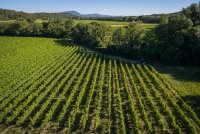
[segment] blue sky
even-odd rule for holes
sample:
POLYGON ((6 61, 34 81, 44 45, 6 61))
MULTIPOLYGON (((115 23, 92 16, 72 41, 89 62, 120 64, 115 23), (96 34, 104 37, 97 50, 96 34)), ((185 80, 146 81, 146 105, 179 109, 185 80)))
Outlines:
POLYGON ((157 13, 170 13, 179 11, 184 7, 186 7, 192 3, 195 3, 200 2, 200 0, 0 0, 0 8, 18 10, 16 11, 35 12, 58 12, 74 10, 83 13, 87 14, 88 13, 97 13, 111 15, 145 15, 157 13))

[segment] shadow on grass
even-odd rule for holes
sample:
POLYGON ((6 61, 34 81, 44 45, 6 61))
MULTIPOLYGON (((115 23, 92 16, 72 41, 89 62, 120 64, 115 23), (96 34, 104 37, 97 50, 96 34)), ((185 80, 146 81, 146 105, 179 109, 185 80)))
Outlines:
POLYGON ((176 89, 177 87, 177 91, 185 90, 185 94, 181 95, 183 100, 192 108, 199 118, 200 118, 200 93, 197 92, 200 91, 200 86, 198 89, 198 86, 200 82, 200 68, 194 67, 186 67, 174 66, 158 65, 153 66, 156 68, 159 73, 164 74, 168 74, 172 76, 174 78, 169 78, 176 80, 180 82, 186 83, 188 84, 179 85, 177 86, 176 84, 174 85, 171 82, 172 86, 174 86, 175 86, 176 89), (190 95, 192 92, 193 94, 195 90, 196 91, 194 95, 190 95), (188 87, 185 87, 186 86, 188 87))
POLYGON ((156 65, 154 66, 158 71, 159 73, 166 74, 170 74, 173 78, 174 76, 174 79, 182 81, 195 82, 200 82, 200 68, 196 67, 188 67, 174 66, 160 65, 156 65))
POLYGON ((54 42, 55 42, 59 45, 64 47, 71 46, 72 45, 71 41, 64 39, 55 39, 54 42))
POLYGON ((192 107, 192 108, 199 118, 200 118, 200 96, 186 96, 182 97, 185 102, 192 107))

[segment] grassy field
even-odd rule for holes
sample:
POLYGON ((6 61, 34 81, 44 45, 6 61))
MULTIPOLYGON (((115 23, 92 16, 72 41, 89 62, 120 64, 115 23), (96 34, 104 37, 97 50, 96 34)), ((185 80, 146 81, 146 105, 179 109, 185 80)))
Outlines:
MULTIPOLYGON (((85 24, 93 22, 102 23, 103 23, 112 27, 113 28, 123 27, 128 25, 130 23, 128 22, 124 22, 112 21, 108 21, 94 20, 74 20, 75 22, 75 24, 80 23, 85 23, 85 24)), ((156 24, 152 24, 142 23, 141 26, 146 29, 152 29, 156 27, 158 25, 156 24)))
MULTIPOLYGON (((102 23, 107 25, 111 27, 112 32, 114 32, 116 29, 121 28, 122 28, 123 31, 125 31, 125 27, 131 22, 124 22, 112 21, 108 21, 94 20, 74 20, 75 24, 82 23, 87 24, 93 22, 102 23)), ((159 24, 151 24, 145 23, 141 23, 141 27, 142 27, 147 31, 151 29, 153 29, 159 24)))
POLYGON ((186 101, 194 110, 198 115, 200 119, 200 81, 200 69, 197 67, 189 67, 171 66, 157 66, 157 68, 159 71, 159 72, 163 74, 163 75, 178 92, 182 97, 184 101, 186 101))
POLYGON ((17 21, 15 20, 11 20, 3 21, 5 20, 0 20, 0 22, 8 23, 12 23, 17 21))
POLYGON ((0 132, 5 133, 103 133, 198 133, 200 130, 200 121, 189 105, 187 105, 177 89, 163 76, 160 68, 156 69, 149 65, 134 64, 125 60, 120 60, 84 49, 78 46, 68 45, 62 40, 45 38, 11 37, 0 37, 0 128, 0 132))
POLYGON ((93 22, 102 23, 109 25, 127 25, 130 23, 126 22, 122 22, 112 21, 108 21, 94 20, 75 20, 76 25, 78 23, 89 23, 93 22))

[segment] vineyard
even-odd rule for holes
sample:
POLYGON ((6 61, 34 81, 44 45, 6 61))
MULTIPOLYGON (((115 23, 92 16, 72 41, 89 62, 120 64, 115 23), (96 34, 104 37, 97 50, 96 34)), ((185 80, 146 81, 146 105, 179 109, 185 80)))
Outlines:
POLYGON ((71 133, 75 132, 80 133, 132 133, 136 134, 143 133, 175 133, 179 134, 183 133, 196 134, 200 132, 200 120, 197 115, 193 111, 190 106, 185 103, 181 97, 163 76, 151 65, 146 65, 134 64, 127 61, 114 59, 107 56, 89 51, 78 46, 66 45, 60 41, 55 39, 35 38, 9 37, 0 37, 0 128, 0 132, 7 133, 20 132, 45 133, 71 133))

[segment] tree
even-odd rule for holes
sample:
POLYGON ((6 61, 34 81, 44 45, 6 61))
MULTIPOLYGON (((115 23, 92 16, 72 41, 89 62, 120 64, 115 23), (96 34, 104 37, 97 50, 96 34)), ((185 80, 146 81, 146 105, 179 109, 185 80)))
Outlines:
POLYGON ((188 55, 189 56, 192 63, 198 65, 200 65, 200 26, 196 26, 194 27, 190 27, 192 28, 188 29, 187 34, 188 32, 186 40, 187 44, 185 47, 185 51, 187 51, 188 55))
POLYGON ((34 36, 42 36, 42 32, 43 28, 42 30, 42 24, 38 23, 33 23, 31 26, 32 32, 31 30, 31 35, 34 36))
POLYGON ((62 38, 64 38, 65 32, 65 30, 64 23, 60 21, 49 21, 45 23, 43 23, 43 35, 47 37, 62 38))
POLYGON ((32 32, 31 27, 31 26, 29 22, 25 21, 26 22, 21 22, 20 35, 21 36, 30 36, 31 34, 31 30, 32 32))
POLYGON ((92 39, 93 41, 94 39, 94 41, 93 45, 98 47, 102 47, 107 46, 108 41, 109 42, 106 37, 108 32, 110 31, 109 27, 108 26, 104 24, 100 24, 95 22, 93 22, 90 24, 91 30, 91 34, 90 32, 92 39))
MULTIPOLYGON (((177 15, 177 16, 171 19, 170 19, 168 23, 159 25, 156 29, 155 32, 155 34, 158 40, 157 44, 158 42, 157 48, 159 49, 154 49, 155 51, 159 51, 160 56, 156 56, 162 59, 161 60, 173 63, 186 63, 188 64, 192 62, 191 57, 196 58, 191 54, 195 51, 193 51, 191 45, 195 44, 191 42, 192 37, 191 39, 188 35, 190 30, 193 26, 193 24, 190 18, 188 18, 184 15, 177 15)), ((159 53, 155 52, 156 53, 158 54, 159 53)))
POLYGON ((183 14, 184 14, 189 18, 191 19, 195 26, 198 25, 200 25, 200 2, 197 4, 198 3, 192 4, 188 7, 187 8, 183 8, 183 11, 182 9, 183 14))
POLYGON ((168 23, 168 21, 169 21, 167 16, 163 14, 162 16, 161 14, 160 21, 160 25, 163 25, 168 23))
POLYGON ((17 36, 21 35, 22 32, 21 32, 25 26, 26 24, 23 22, 18 22, 16 23, 12 23, 7 25, 9 26, 5 29, 4 34, 6 35, 17 36))
POLYGON ((71 40, 72 38, 72 32, 73 26, 74 24, 73 19, 69 18, 65 21, 65 37, 67 40, 71 40))
POLYGON ((136 58, 140 57, 141 51, 145 44, 144 44, 142 39, 144 34, 144 29, 140 26, 140 22, 132 22, 126 27, 124 31, 120 28, 116 30, 113 34, 112 39, 113 44, 108 46, 109 51, 110 51, 115 54, 127 57, 128 58, 133 57, 131 58, 136 58))
POLYGON ((106 25, 97 23, 95 22, 88 24, 84 24, 80 23, 76 25, 73 31, 73 41, 78 44, 83 45, 85 45, 89 47, 100 47, 105 46, 107 45, 106 34, 109 30, 109 29, 106 25))
POLYGON ((123 28, 117 28, 119 29, 115 30, 112 36, 112 41, 114 45, 123 45, 124 43, 124 35, 122 29, 123 28))
POLYGON ((134 49, 140 49, 140 45, 142 44, 142 38, 144 34, 144 29, 138 24, 140 23, 134 22, 130 23, 126 28, 125 37, 124 35, 125 40, 124 43, 125 45, 130 47, 134 49))

